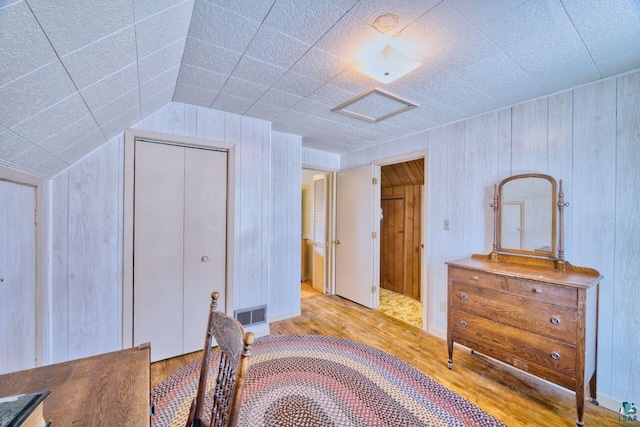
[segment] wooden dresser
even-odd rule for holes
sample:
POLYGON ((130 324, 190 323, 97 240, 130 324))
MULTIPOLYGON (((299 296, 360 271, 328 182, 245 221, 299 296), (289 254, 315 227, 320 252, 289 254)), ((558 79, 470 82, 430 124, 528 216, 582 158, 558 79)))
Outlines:
POLYGON ((454 342, 576 392, 578 426, 582 423, 584 407, 585 379, 589 382, 591 398, 596 401, 596 369, 598 285, 602 276, 589 272, 564 271, 554 268, 490 260, 487 256, 476 256, 448 263, 448 337, 449 369, 452 367, 454 342))

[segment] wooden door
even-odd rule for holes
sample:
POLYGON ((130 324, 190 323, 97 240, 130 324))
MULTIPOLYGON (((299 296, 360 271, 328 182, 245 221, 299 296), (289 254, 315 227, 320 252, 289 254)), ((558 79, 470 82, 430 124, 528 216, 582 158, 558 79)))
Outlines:
POLYGON ((151 361, 166 359, 182 353, 183 319, 183 273, 184 176, 184 148, 175 146, 136 141, 135 151, 134 214, 134 307, 133 311, 134 345, 151 342, 151 361))
POLYGON ((218 300, 218 310, 225 312, 226 254, 226 219, 227 157, 226 152, 190 148, 185 150, 184 225, 184 284, 183 345, 182 352, 187 353, 202 349, 208 316, 210 301, 210 294, 214 291, 219 291, 222 297, 218 300))
POLYGON ((404 248, 404 232, 405 202, 404 198, 398 198, 394 199, 383 199, 381 203, 383 217, 381 221, 380 264, 380 287, 399 293, 405 293, 404 288, 405 251, 404 248))
POLYGON ((336 294, 370 308, 376 308, 379 304, 379 240, 380 224, 379 219, 380 203, 379 184, 373 184, 373 178, 379 178, 379 166, 372 165, 337 172, 336 238, 340 243, 336 245, 336 294))
POLYGON ((36 278, 36 227, 35 222, 36 196, 34 187, 0 180, 0 336, 2 340, 0 347, 0 374, 36 367, 37 331, 36 278))

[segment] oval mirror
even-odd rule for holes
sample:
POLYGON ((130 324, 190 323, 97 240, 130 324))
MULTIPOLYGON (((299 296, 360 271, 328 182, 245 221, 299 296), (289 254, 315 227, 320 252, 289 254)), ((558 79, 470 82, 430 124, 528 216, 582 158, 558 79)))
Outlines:
POLYGON ((526 174, 509 177, 500 183, 498 191, 500 202, 498 212, 498 252, 505 253, 527 254, 537 256, 554 258, 556 254, 556 182, 551 176, 539 174, 526 174))

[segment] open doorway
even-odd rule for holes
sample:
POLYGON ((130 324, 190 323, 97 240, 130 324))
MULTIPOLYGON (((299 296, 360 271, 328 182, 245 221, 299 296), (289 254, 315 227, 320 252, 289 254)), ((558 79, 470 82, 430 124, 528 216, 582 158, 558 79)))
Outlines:
POLYGON ((423 328, 422 260, 424 164, 424 158, 381 166, 381 209, 382 217, 380 227, 380 299, 379 310, 415 326, 423 328))
POLYGON ((305 299, 332 292, 331 268, 333 261, 331 234, 333 209, 332 196, 333 174, 325 171, 308 169, 303 169, 301 179, 302 190, 301 253, 301 298, 305 299))

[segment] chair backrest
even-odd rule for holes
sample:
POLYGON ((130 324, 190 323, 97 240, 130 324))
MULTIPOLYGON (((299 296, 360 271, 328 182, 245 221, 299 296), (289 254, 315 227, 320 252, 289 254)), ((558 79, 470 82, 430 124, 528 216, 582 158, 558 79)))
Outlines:
POLYGON ((240 407, 240 400, 251 347, 254 341, 254 336, 252 332, 245 333, 241 324, 236 319, 216 310, 219 292, 212 292, 211 297, 211 303, 205 340, 197 395, 193 402, 187 423, 187 427, 211 426, 220 427, 236 426, 240 407), (207 425, 204 416, 206 409, 204 408, 208 370, 208 362, 212 341, 212 337, 215 338, 221 354, 213 397, 213 405, 211 409, 211 422, 207 425))

